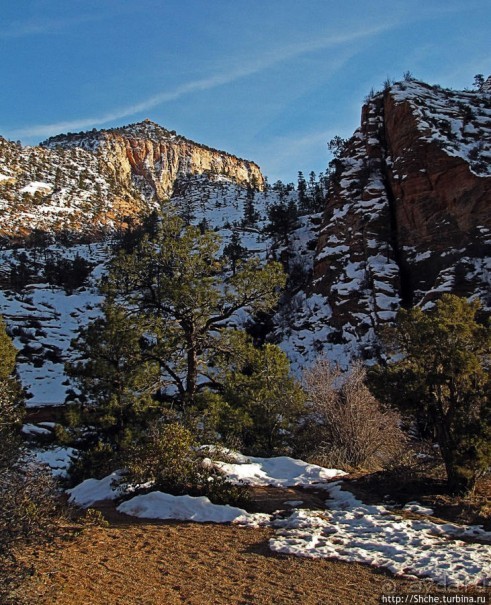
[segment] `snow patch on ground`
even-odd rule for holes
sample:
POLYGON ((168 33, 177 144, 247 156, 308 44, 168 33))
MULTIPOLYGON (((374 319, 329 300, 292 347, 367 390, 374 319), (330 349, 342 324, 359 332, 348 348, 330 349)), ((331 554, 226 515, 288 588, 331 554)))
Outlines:
POLYGON ((57 447, 59 446, 35 450, 33 452, 35 458, 39 463, 47 465, 50 469, 53 476, 63 478, 67 477, 68 470, 71 465, 73 459, 77 454, 77 450, 70 447, 57 447))
POLYGON ((279 530, 270 541, 270 547, 275 552, 315 558, 332 558, 384 568, 399 576, 427 578, 440 584, 451 585, 464 585, 487 584, 491 579, 491 545, 462 542, 461 537, 478 536, 480 540, 491 540, 491 532, 485 532, 479 527, 466 528, 450 524, 438 524, 425 520, 413 520, 400 518, 382 506, 365 505, 335 483, 328 487, 331 499, 326 502, 326 511, 296 510, 285 519, 274 520, 273 526, 279 530))
POLYGON ((118 486, 118 482, 121 477, 120 471, 116 471, 100 480, 94 479, 87 479, 75 487, 66 491, 70 495, 69 503, 85 508, 90 506, 96 502, 106 500, 114 500, 122 494, 122 490, 118 486))
POLYGON ((118 506, 117 511, 133 516, 154 519, 172 519, 184 521, 223 523, 235 523, 250 526, 257 526, 269 523, 271 516, 264 514, 251 514, 242 509, 227 505, 221 505, 213 504, 206 496, 192 497, 187 495, 175 496, 158 491, 136 496, 118 506))
POLYGON ((277 487, 310 486, 327 481, 346 474, 345 472, 337 469, 329 469, 288 457, 267 458, 251 457, 247 458, 241 457, 237 462, 231 463, 216 462, 217 466, 224 472, 228 479, 234 482, 241 482, 253 486, 273 486, 277 487))

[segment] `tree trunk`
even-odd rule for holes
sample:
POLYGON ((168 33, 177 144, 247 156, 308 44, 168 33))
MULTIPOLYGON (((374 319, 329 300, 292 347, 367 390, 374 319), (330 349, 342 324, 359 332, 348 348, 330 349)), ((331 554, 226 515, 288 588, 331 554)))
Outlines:
POLYGON ((187 349, 187 373, 185 401, 183 405, 188 406, 194 403, 197 388, 198 376, 198 362, 195 339, 194 333, 191 331, 186 335, 187 349))
POLYGON ((471 468, 459 465, 454 463, 452 467, 446 465, 447 475, 447 484, 452 495, 459 495, 463 496, 473 492, 476 482, 476 474, 471 468))
POLYGON ((447 477, 447 483, 450 493, 454 495, 465 495, 473 491, 477 478, 475 470, 468 464, 468 461, 464 460, 458 454, 458 450, 459 444, 452 443, 440 441, 441 433, 439 436, 439 443, 442 456, 445 466, 447 477))

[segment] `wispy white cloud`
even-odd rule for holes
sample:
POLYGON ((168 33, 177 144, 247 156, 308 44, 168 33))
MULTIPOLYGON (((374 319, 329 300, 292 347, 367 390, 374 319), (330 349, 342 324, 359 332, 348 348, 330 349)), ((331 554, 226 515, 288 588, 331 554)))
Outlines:
POLYGON ((163 104, 193 93, 209 90, 232 83, 238 80, 261 72, 282 63, 309 53, 342 46, 377 36, 398 25, 390 22, 369 28, 326 36, 321 38, 284 46, 264 53, 253 60, 243 60, 237 61, 237 67, 180 85, 172 90, 160 92, 132 105, 110 111, 100 115, 48 124, 34 125, 12 131, 8 134, 16 138, 31 137, 44 137, 60 132, 78 130, 98 126, 144 112, 163 104))
POLYGON ((6 40, 11 39, 22 38, 35 35, 46 35, 55 33, 80 24, 99 20, 99 16, 95 14, 90 15, 80 15, 70 18, 56 18, 40 17, 34 18, 24 21, 16 21, 0 27, 0 39, 6 40))

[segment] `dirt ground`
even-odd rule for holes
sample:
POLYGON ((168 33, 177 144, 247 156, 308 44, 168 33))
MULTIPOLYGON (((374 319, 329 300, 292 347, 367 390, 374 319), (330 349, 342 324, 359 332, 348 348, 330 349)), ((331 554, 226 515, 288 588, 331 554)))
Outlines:
MULTIPOLYGON (((224 525, 138 520, 116 512, 113 503, 106 502, 97 507, 110 522, 109 527, 89 526, 81 530, 77 524, 75 537, 72 527, 65 539, 59 538, 47 547, 25 550, 22 557, 26 564, 34 564, 36 571, 22 587, 22 604, 33 605, 285 605, 359 605, 381 603, 381 597, 405 594, 441 594, 441 590, 430 582, 405 580, 366 566, 330 560, 316 560, 272 553, 267 544, 274 531, 269 528, 255 529, 224 525)), ((306 507, 318 508, 323 494, 298 490, 271 490, 263 488, 254 493, 255 509, 266 512, 286 499, 303 499, 306 507)))
POLYGON ((380 595, 413 591, 414 583, 397 579, 363 566, 333 561, 316 560, 274 555, 267 545, 273 530, 242 528, 222 525, 167 522, 157 523, 121 520, 107 528, 93 527, 84 530, 75 540, 59 541, 42 551, 29 553, 36 563, 37 572, 23 588, 23 597, 32 605, 161 605, 188 604, 198 605, 303 604, 360 604, 379 603, 380 595))

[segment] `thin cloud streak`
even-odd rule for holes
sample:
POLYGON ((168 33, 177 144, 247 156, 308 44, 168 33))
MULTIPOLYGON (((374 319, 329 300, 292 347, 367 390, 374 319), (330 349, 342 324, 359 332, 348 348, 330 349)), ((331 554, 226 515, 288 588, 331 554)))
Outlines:
POLYGON ((378 35, 396 26, 395 22, 372 28, 330 36, 325 38, 287 46, 269 53, 256 60, 234 70, 189 82, 178 87, 171 91, 165 91, 152 96, 141 102, 98 116, 60 122, 44 125, 36 125, 12 131, 13 137, 24 137, 47 136, 64 131, 75 130, 98 126, 149 110, 164 103, 176 100, 186 95, 215 88, 229 84, 235 81, 261 72, 278 64, 312 52, 343 45, 378 35))
POLYGON ((17 22, 11 23, 6 29, 0 29, 0 38, 5 40, 21 38, 34 35, 45 35, 52 34, 70 27, 84 23, 97 21, 101 18, 96 15, 87 15, 71 18, 58 18, 54 19, 48 18, 31 19, 30 21, 22 22, 17 22))

